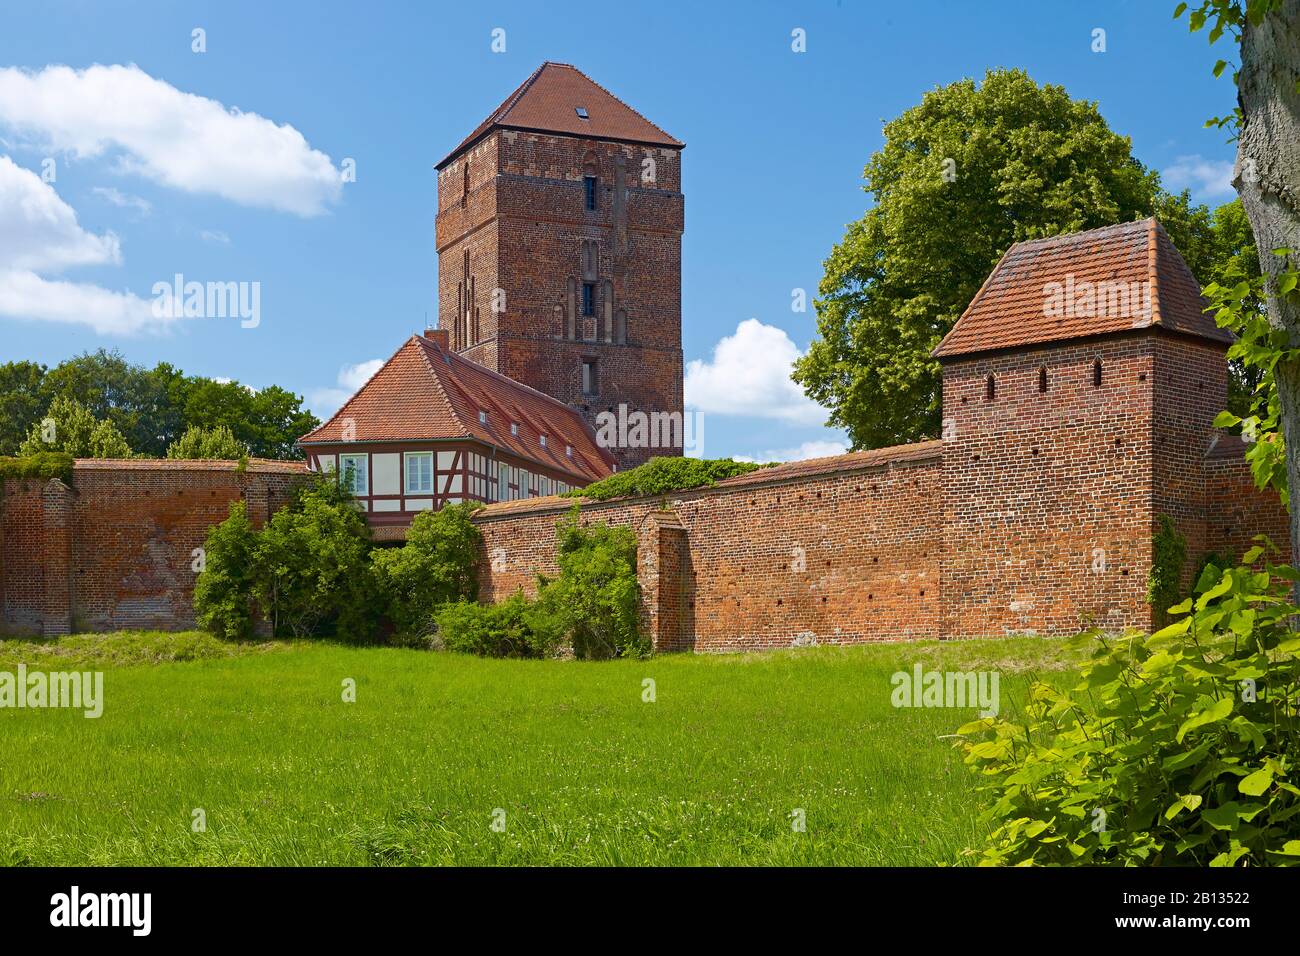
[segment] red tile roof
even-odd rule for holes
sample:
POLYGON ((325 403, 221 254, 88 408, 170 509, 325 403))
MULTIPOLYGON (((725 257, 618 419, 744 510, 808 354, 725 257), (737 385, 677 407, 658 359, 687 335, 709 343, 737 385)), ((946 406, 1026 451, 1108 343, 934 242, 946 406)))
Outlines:
POLYGON ((1149 219, 1055 237, 1016 243, 1007 251, 959 319, 932 354, 940 358, 1141 328, 1158 327, 1226 343, 1233 341, 1230 333, 1217 327, 1199 291, 1199 284, 1158 221, 1149 219), (1082 297, 1089 287, 1090 282, 1096 295, 1091 309, 1082 297))
POLYGON ((727 488, 804 478, 890 465, 931 461, 939 459, 942 453, 942 442, 937 439, 913 443, 846 453, 840 455, 786 462, 778 465, 762 468, 718 482, 716 487, 727 488))
POLYGON ((476 439, 501 450, 575 476, 587 483, 612 474, 614 457, 598 445, 594 434, 577 411, 553 398, 447 350, 429 338, 414 334, 325 424, 299 440, 301 444, 436 440, 461 438, 476 439), (350 420, 353 433, 344 441, 344 426, 350 420), (479 411, 487 412, 487 424, 480 423, 479 411), (547 435, 547 445, 542 448, 539 436, 547 435), (518 434, 511 434, 511 423, 518 424, 518 434), (572 446, 572 458, 566 456, 566 446, 572 446))
POLYGON ((521 129, 680 148, 684 145, 571 65, 548 61, 544 63, 466 138, 436 166, 441 169, 463 150, 495 128, 521 129), (589 118, 584 120, 576 113, 579 107, 586 109, 589 118))

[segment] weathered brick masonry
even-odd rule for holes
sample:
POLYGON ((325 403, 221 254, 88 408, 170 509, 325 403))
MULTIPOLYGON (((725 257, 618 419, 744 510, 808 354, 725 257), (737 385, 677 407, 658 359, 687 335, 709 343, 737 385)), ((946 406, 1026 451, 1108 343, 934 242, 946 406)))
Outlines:
MULTIPOLYGON (((660 497, 585 504, 582 520, 632 526, 639 537, 638 563, 643 592, 643 617, 659 649, 710 651, 747 650, 814 643, 853 643, 940 636, 942 521, 940 506, 941 448, 937 441, 782 466, 733 479, 710 488, 660 497)), ((518 590, 535 593, 537 573, 555 573, 555 526, 573 507, 570 499, 548 498, 488 506, 477 520, 484 537, 481 575, 483 600, 499 600, 518 590)))
POLYGON ((290 482, 304 470, 300 464, 253 460, 241 472, 233 462, 79 460, 74 465, 71 486, 61 481, 5 481, 0 507, 0 624, 6 631, 59 635, 74 630, 98 631, 133 628, 182 629, 193 625, 192 601, 194 549, 202 547, 210 527, 226 518, 231 501, 246 500, 250 517, 258 526, 287 501, 290 482))

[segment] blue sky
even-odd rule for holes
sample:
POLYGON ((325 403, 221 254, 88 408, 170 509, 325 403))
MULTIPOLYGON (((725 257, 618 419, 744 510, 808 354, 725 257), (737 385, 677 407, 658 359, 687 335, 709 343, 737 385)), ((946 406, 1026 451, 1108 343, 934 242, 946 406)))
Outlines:
POLYGON ((815 313, 791 311, 792 288, 815 293, 824 257, 870 200, 861 190, 862 166, 881 142, 881 122, 916 104, 924 91, 996 67, 1024 67, 1037 81, 1061 84, 1075 97, 1096 100, 1112 128, 1132 137, 1136 157, 1211 206, 1224 201, 1233 148, 1204 119, 1231 109, 1231 84, 1209 75, 1216 54, 1172 16, 1173 0, 883 3, 850 2, 604 5, 595 17, 549 3, 124 2, 50 0, 7 7, 0 37, 0 213, 14 202, 0 219, 0 278, 0 325, 0 361, 27 357, 50 365, 87 349, 117 347, 132 361, 298 391, 319 414, 330 412, 362 374, 435 316, 434 164, 545 59, 571 62, 688 145, 684 155, 683 333, 690 399, 705 411, 705 455, 771 458, 831 452, 840 439, 787 381, 788 362, 814 336, 815 313), (158 320, 140 311, 177 272, 188 280, 261 283, 257 326, 228 318, 158 320), (337 182, 346 158, 355 161, 356 182, 337 182), (807 52, 790 49, 795 28, 806 30, 807 52), (506 53, 490 50, 495 28, 505 30, 506 53), (1106 52, 1091 52, 1096 28, 1106 30, 1106 52), (193 52, 193 29, 205 30, 206 52, 193 52))

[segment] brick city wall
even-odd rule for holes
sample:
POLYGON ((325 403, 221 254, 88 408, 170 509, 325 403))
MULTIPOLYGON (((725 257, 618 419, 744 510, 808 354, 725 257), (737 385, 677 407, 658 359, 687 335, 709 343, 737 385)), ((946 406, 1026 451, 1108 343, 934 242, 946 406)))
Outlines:
POLYGON ((194 550, 203 546, 209 527, 225 519, 232 501, 246 500, 250 517, 258 525, 286 501, 290 485, 303 467, 294 463, 252 461, 243 472, 231 462, 78 460, 69 486, 60 481, 6 481, 0 507, 0 627, 7 631, 59 635, 73 630, 182 629, 193 625, 192 598, 194 550))
MULTIPOLYGON (((643 617, 660 650, 733 651, 817 644, 845 644, 939 636, 942 533, 939 494, 942 467, 938 442, 824 460, 805 469, 789 465, 771 478, 760 472, 710 488, 660 497, 585 504, 581 520, 631 526, 637 532, 639 574, 643 591, 643 617)), ((519 590, 535 594, 537 573, 555 574, 555 527, 573 505, 568 499, 536 499, 488 506, 475 519, 484 537, 481 566, 481 599, 497 601, 519 590)))

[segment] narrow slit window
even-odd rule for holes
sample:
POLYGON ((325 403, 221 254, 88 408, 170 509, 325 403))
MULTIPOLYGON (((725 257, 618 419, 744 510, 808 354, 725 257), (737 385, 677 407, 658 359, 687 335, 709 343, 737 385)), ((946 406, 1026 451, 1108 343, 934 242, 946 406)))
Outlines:
POLYGON ((584 196, 585 208, 590 211, 597 210, 597 177, 593 176, 584 176, 584 196))
POLYGON ((995 401, 996 393, 996 383, 994 375, 991 373, 986 377, 985 390, 985 400, 989 402, 995 401))
POLYGON ((595 316, 595 283, 583 283, 582 292, 581 310, 584 317, 595 316))
POLYGON ((1101 388, 1103 380, 1103 371, 1101 359, 1096 359, 1093 364, 1092 377, 1092 383, 1094 388, 1101 388))
POLYGON ((1046 367, 1040 367, 1038 374, 1038 391, 1045 394, 1048 390, 1048 375, 1046 367))

